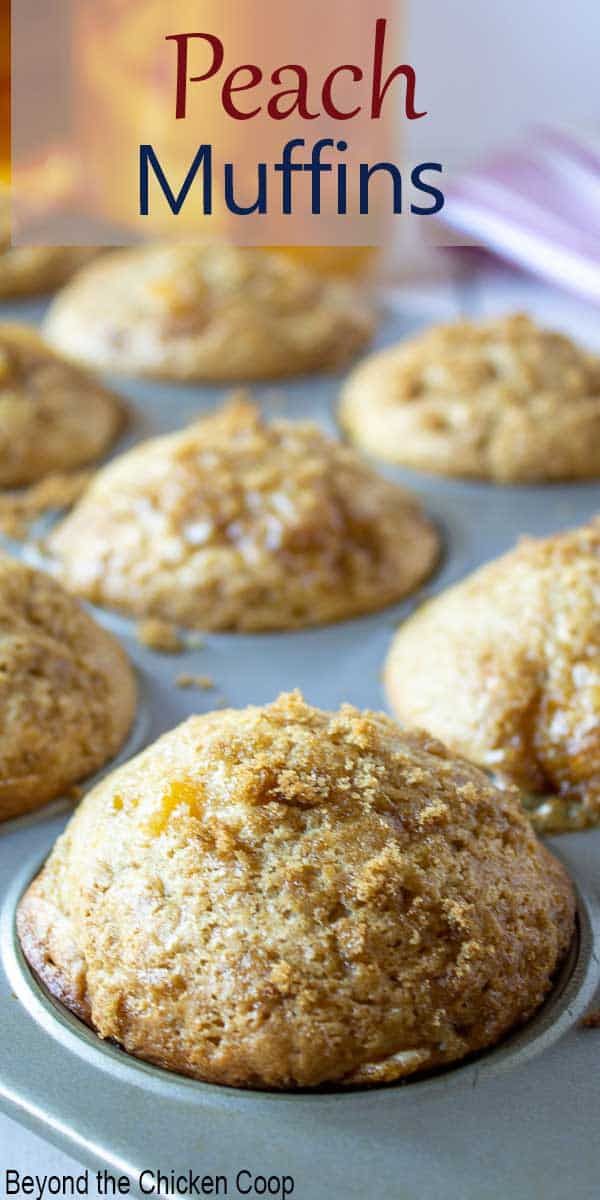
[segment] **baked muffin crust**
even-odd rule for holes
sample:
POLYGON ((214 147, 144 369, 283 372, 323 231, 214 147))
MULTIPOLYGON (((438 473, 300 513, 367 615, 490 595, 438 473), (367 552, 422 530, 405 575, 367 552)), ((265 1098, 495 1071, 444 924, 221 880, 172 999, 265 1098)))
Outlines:
POLYGON ((49 340, 65 355, 99 369, 173 379, 229 381, 279 377, 335 368, 347 362, 371 337, 374 325, 372 308, 352 284, 324 279, 282 255, 224 245, 199 245, 159 244, 115 252, 90 265, 54 300, 44 325, 49 340))
POLYGON ((544 539, 523 539, 516 548, 421 607, 397 632, 386 664, 385 681, 392 708, 400 719, 422 725, 456 751, 521 789, 535 827, 549 832, 581 828, 600 822, 600 524, 598 518, 589 525, 544 539))
POLYGON ((600 473, 600 358, 582 350, 567 336, 541 329, 527 316, 519 314, 479 323, 463 322, 434 328, 365 359, 351 374, 341 395, 340 422, 352 440, 374 456, 414 468, 448 475, 490 479, 504 484, 598 477, 600 473))
POLYGON ((8 186, 0 184, 0 299, 33 295, 49 291, 65 283, 72 274, 97 254, 96 248, 85 247, 37 246, 11 246, 11 211, 10 190, 8 186))
POLYGON ((0 323, 0 487, 16 487, 35 482, 52 472, 78 468, 100 457, 108 448, 124 423, 124 409, 119 399, 90 376, 59 357, 48 347, 33 328, 18 324, 0 323))
POLYGON ((51 577, 0 554, 0 821, 28 812, 65 793, 73 785, 102 766, 120 748, 133 719, 136 702, 135 680, 125 655, 117 641, 101 627, 51 577))
POLYGON ((420 732, 403 732, 388 717, 343 706, 336 714, 310 708, 296 692, 268 706, 192 717, 95 787, 79 808, 19 906, 18 929, 26 957, 51 992, 98 1031, 138 1057, 200 1079, 241 1087, 295 1088, 335 1081, 345 1084, 391 1082, 417 1070, 451 1062, 493 1043, 540 1005, 573 934, 573 895, 564 869, 536 839, 512 794, 496 791, 483 775, 420 732))
POLYGON ((145 442, 100 471, 75 509, 54 531, 49 541, 63 582, 78 594, 137 616, 150 616, 201 629, 283 629, 337 620, 384 607, 409 593, 431 572, 438 554, 438 536, 412 495, 379 477, 351 450, 330 439, 311 424, 279 420, 266 424, 253 404, 236 400, 181 432, 145 442))

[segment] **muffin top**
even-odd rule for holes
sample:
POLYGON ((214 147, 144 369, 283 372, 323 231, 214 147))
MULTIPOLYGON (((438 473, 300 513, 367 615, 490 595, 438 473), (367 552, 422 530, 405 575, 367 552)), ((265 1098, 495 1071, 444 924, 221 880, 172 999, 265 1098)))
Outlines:
POLYGON ((132 722, 136 701, 135 681, 127 660, 117 641, 91 619, 79 604, 48 576, 0 554, 0 820, 32 810, 60 795, 105 763, 120 747, 132 722))
POLYGON ((420 732, 403 732, 387 717, 346 706, 332 714, 308 706, 296 692, 265 707, 222 711, 191 718, 99 784, 85 799, 20 905, 18 927, 25 954, 51 992, 105 1037, 116 1038, 131 1054, 200 1079, 237 1086, 295 1088, 335 1081, 345 1084, 389 1082, 420 1069, 447 1063, 491 1044, 540 1005, 573 935, 573 894, 562 867, 536 839, 512 794, 497 791, 477 769, 450 757, 442 746, 420 732))
POLYGON ((63 360, 50 349, 32 327, 3 323, 0 327, 0 487, 15 487, 35 482, 54 471, 80 467, 99 457, 113 441, 124 422, 124 409, 119 399, 90 376, 63 360))
POLYGON ((88 266, 54 301, 45 324, 49 340, 70 357, 97 367, 134 374, 177 379, 240 380, 283 376, 336 367, 348 361, 370 338, 374 325, 372 308, 350 283, 327 280, 282 255, 219 244, 196 245, 158 244, 113 253, 88 266))
POLYGON ((535 825, 544 831, 580 828, 600 821, 600 522, 596 520, 589 525, 541 540, 523 539, 515 549, 421 607, 397 632, 386 666, 386 684, 393 708, 401 719, 423 725, 457 752, 520 787, 535 825))
POLYGON ((326 437, 316 426, 279 419, 267 425, 255 406, 239 398, 181 432, 144 442, 100 471, 75 509, 53 533, 49 542, 62 579, 76 593, 140 616, 153 616, 197 628, 253 630, 289 628, 336 620, 383 607, 407 594, 431 571, 438 554, 438 536, 412 495, 376 475, 353 451, 326 437))
POLYGON ((585 352, 566 336, 539 328, 528 316, 516 314, 478 324, 467 322, 438 327, 367 358, 353 371, 343 391, 340 413, 341 423, 356 443, 376 456, 419 469, 457 476, 488 478, 502 483, 584 478, 600 476, 600 358, 585 352))
POLYGON ((44 292, 61 285, 80 267, 89 261, 97 252, 96 248, 28 245, 11 246, 11 202, 9 186, 0 182, 0 298, 5 299, 44 292))

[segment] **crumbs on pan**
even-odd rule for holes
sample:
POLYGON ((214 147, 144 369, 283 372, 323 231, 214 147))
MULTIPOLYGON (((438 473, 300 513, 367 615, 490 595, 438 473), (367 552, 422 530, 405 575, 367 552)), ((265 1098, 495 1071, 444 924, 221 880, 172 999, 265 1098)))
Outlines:
POLYGON ((600 1029, 600 1009, 596 1009, 586 1014, 580 1021, 580 1027, 586 1029, 600 1029))
MULTIPOLYGON (((536 832, 541 835, 548 835, 565 832, 574 832, 586 828, 589 824, 584 807, 580 803, 569 801, 566 797, 558 796, 532 796, 525 793, 522 797, 523 807, 536 832)), ((501 787, 501 782, 494 780, 501 787)))
POLYGON ((0 493, 0 532, 11 538, 20 539, 26 537, 32 523, 48 511, 68 509, 74 505, 88 485, 94 473, 91 469, 71 472, 56 472, 25 488, 0 493))
POLYGON ((159 652, 176 654, 181 652, 184 648, 183 642, 176 626, 168 622, 155 618, 148 618, 139 623, 136 628, 137 641, 148 648, 159 652))
POLYGON ((205 640, 202 635, 193 630, 188 630, 186 638, 187 648, 196 650, 204 648, 205 640))
POLYGON ((183 689, 213 690, 216 686, 214 681, 209 675, 199 675, 184 673, 178 675, 175 681, 177 687, 183 689))

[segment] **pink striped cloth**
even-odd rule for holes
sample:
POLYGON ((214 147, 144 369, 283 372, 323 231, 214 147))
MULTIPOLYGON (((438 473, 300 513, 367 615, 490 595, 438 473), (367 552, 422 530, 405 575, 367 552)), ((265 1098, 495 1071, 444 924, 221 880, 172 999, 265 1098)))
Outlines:
POLYGON ((506 153, 480 168, 459 176, 446 186, 446 203, 442 217, 445 224, 469 240, 589 299, 600 302, 600 143, 587 142, 570 134, 548 130, 534 132, 528 149, 506 153))

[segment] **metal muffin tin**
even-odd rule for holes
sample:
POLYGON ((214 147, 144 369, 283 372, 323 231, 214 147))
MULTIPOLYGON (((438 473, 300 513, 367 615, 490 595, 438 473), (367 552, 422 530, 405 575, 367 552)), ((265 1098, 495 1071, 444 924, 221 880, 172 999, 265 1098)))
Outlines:
MULTIPOLYGON (((549 998, 535 1017, 496 1048, 461 1065, 387 1088, 290 1094, 248 1092, 197 1083, 140 1062, 100 1039, 54 1001, 30 974, 15 937, 15 905, 66 823, 73 806, 59 801, 34 814, 0 825, 0 1106, 89 1167, 130 1176, 134 1187, 143 1169, 227 1176, 231 1196, 239 1169, 263 1177, 292 1176, 297 1200, 360 1200, 369 1194, 391 1200, 553 1200, 591 1200, 599 1195, 600 1033, 581 1028, 581 1016, 600 1001, 600 830, 554 838, 550 845, 569 868, 578 888, 578 929, 574 946, 549 998)), ((120 761, 193 712, 271 701, 280 691, 300 687, 309 701, 327 709, 349 700, 361 707, 385 708, 379 673, 394 629, 416 603, 416 598, 382 612, 333 626, 276 635, 217 634, 191 639, 179 656, 155 653, 137 644, 133 621, 95 608, 95 617, 120 638, 139 673, 140 693, 138 717, 120 761), (211 676, 214 691, 182 690, 174 682, 179 674, 211 676)), ((600 509, 600 485, 505 487, 451 480, 384 467, 382 472, 417 491, 443 535, 445 557, 425 592, 438 591, 511 546, 520 533, 545 534, 582 522, 600 509)), ((131 402, 135 420, 116 450, 155 433, 178 428, 222 399, 228 389, 164 386, 118 379, 113 383, 131 402)), ((314 419, 333 433, 340 380, 331 376, 252 388, 267 413, 314 419)), ((389 297, 380 342, 390 342, 426 323, 422 311, 408 316, 389 297)), ((39 319, 43 305, 0 308, 0 319, 39 319)), ((8 542, 9 551, 43 566, 32 547, 8 542)))

